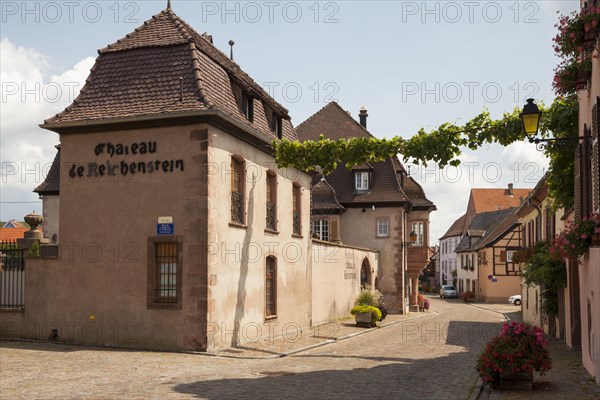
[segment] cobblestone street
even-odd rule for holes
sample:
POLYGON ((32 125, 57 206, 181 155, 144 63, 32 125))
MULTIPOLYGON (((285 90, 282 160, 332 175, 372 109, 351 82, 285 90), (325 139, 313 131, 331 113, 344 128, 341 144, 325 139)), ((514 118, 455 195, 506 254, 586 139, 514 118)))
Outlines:
POLYGON ((0 355, 2 367, 0 387, 2 399, 35 398, 197 398, 201 399, 248 398, 308 398, 315 399, 336 398, 355 399, 372 397, 402 399, 470 399, 475 391, 476 377, 473 361, 485 340, 497 333, 503 318, 502 314, 464 304, 458 300, 443 300, 431 298, 432 310, 440 312, 423 318, 404 321, 354 337, 281 358, 263 359, 238 359, 203 355, 133 351, 41 343, 3 342, 0 355))

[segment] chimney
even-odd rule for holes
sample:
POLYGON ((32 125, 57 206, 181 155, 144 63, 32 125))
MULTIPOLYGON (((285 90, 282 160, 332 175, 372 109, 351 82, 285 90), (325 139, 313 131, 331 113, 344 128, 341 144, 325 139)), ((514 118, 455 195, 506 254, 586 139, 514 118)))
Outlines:
POLYGON ((366 129, 367 127, 367 119, 368 115, 367 110, 364 106, 362 107, 361 108, 359 114, 359 120, 362 127, 366 129))
POLYGON ((508 186, 508 194, 511 196, 515 195, 514 194, 513 187, 513 183, 509 183, 508 186))

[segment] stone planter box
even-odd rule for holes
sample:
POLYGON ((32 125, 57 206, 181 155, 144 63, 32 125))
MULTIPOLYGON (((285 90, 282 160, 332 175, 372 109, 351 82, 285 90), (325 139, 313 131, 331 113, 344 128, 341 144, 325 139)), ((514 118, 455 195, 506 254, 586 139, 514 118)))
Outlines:
POLYGON ((371 315, 370 311, 365 313, 359 313, 355 314, 355 321, 357 326, 366 327, 371 327, 371 315))
POLYGON ((529 372, 504 372, 500 373, 499 384, 497 388, 499 390, 526 391, 533 390, 533 372, 531 371, 529 372))

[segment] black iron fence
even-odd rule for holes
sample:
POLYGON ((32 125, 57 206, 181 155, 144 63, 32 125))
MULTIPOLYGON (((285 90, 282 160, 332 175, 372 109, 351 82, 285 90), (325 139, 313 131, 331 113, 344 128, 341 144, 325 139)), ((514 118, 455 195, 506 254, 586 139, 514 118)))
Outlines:
POLYGON ((0 310, 20 310, 24 309, 25 266, 24 250, 20 249, 16 242, 8 241, 0 241, 0 310))

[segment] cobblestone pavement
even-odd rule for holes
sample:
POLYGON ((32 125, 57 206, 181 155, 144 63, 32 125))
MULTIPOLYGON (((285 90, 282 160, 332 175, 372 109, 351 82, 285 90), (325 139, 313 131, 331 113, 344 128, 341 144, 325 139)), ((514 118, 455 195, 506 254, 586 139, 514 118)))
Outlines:
MULTIPOLYGON (((481 394, 480 400, 534 400, 541 399, 564 400, 600 400, 600 388, 584 368, 581 362, 581 351, 569 349, 563 341, 549 340, 549 348, 553 362, 553 368, 544 376, 534 376, 534 391, 492 391, 485 387, 481 394)), ((474 303, 472 306, 506 314, 509 319, 519 321, 521 320, 520 308, 512 305, 494 304, 480 304, 474 303)))
POLYGON ((116 399, 173 399, 186 398, 209 399, 280 399, 359 399, 376 397, 382 399, 470 399, 474 393, 476 380, 474 360, 486 340, 497 333, 503 318, 501 314, 464 304, 459 300, 431 299, 432 310, 440 312, 420 319, 404 320, 388 327, 281 358, 259 359, 240 359, 203 355, 133 351, 41 343, 13 342, 0 342, 0 396, 4 399, 54 399, 116 399))

